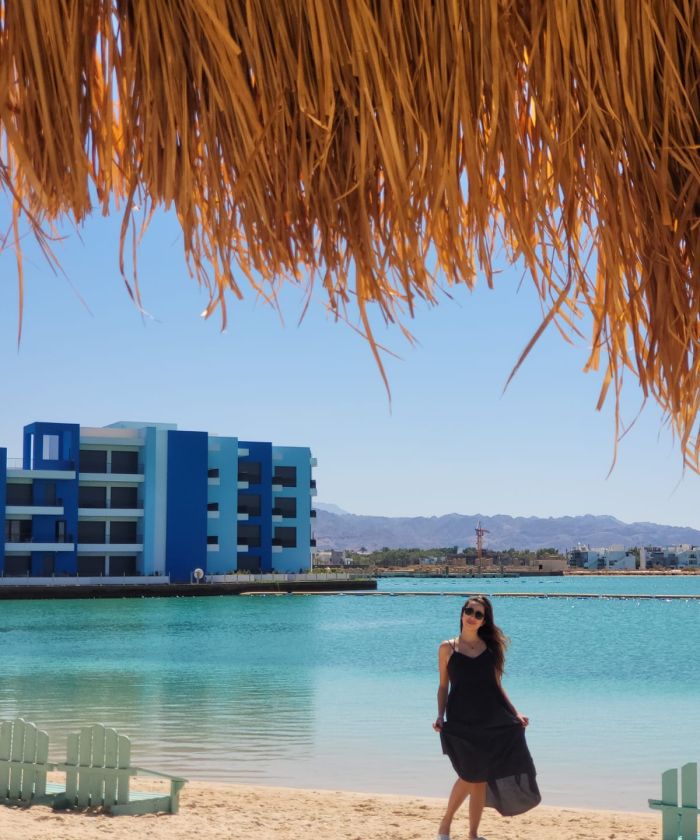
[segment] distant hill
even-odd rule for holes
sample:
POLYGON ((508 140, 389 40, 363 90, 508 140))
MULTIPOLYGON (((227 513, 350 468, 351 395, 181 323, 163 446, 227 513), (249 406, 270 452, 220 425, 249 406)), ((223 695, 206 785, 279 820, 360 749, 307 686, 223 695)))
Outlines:
POLYGON ((328 509, 336 506, 318 505, 317 521, 314 528, 318 549, 360 549, 375 550, 383 548, 427 548, 457 545, 460 549, 475 544, 474 530, 479 520, 489 532, 485 538, 485 547, 497 550, 512 548, 531 549, 550 547, 565 550, 582 543, 595 547, 621 544, 626 547, 645 545, 665 546, 685 543, 700 545, 700 531, 691 528, 663 525, 645 522, 625 523, 613 517, 588 515, 551 518, 467 515, 453 514, 429 517, 389 517, 358 515, 345 512, 335 513, 328 509))
POLYGON ((350 515, 349 513, 338 506, 332 503, 314 502, 314 508, 338 515, 350 515))

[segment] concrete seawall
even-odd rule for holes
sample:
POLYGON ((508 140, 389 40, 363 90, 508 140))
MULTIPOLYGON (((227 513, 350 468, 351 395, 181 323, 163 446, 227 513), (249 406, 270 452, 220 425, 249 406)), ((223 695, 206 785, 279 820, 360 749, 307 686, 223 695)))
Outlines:
POLYGON ((297 580, 273 581, 217 582, 193 584, 94 584, 63 586, 59 583, 44 586, 34 585, 24 585, 0 586, 0 600, 90 599, 103 598, 184 597, 203 597, 256 594, 323 593, 330 591, 334 593, 361 590, 376 590, 377 582, 373 579, 328 580, 297 580))

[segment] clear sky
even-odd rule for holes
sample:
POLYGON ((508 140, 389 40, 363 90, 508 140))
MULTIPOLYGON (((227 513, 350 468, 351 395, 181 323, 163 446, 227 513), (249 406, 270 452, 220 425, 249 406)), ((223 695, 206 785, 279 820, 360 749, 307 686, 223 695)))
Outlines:
MULTIPOLYGON (((626 521, 649 521, 700 528, 700 477, 683 469, 680 453, 656 406, 650 402, 620 446, 617 463, 609 478, 614 443, 613 402, 595 412, 601 373, 583 374, 585 340, 568 346, 553 329, 543 337, 504 394, 503 387, 515 362, 540 320, 539 303, 530 281, 517 269, 503 270, 491 291, 481 279, 474 294, 458 288, 437 307, 420 306, 410 327, 418 343, 411 347, 396 328, 378 330, 377 337, 399 357, 385 359, 391 390, 391 402, 366 343, 345 324, 334 322, 317 293, 300 325, 305 295, 292 287, 283 295, 284 325, 275 311, 249 294, 242 303, 230 296, 228 331, 221 333, 219 316, 199 317, 209 298, 187 275, 178 227, 172 215, 157 214, 140 250, 139 273, 146 318, 133 306, 119 275, 117 254, 120 218, 96 218, 55 246, 66 277, 52 274, 30 238, 25 240, 25 309, 22 343, 17 347, 18 299, 14 256, 9 250, 0 255, 0 365, 4 393, 0 418, 0 446, 7 446, 9 456, 21 456, 21 426, 38 419, 101 425, 122 419, 174 422, 181 428, 310 447, 317 458, 318 499, 357 513, 383 515, 498 514, 546 516, 609 514, 626 521)), ((641 404, 641 393, 632 377, 627 376, 622 419, 632 420, 641 404)), ((0 199, 0 224, 8 219, 6 199, 0 199)))

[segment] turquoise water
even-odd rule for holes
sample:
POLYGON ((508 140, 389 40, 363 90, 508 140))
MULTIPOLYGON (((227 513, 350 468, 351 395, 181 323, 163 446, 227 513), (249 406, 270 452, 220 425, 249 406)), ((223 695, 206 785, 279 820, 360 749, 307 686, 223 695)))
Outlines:
MULTIPOLYGON (((0 638, 4 642, 0 683, 0 718, 22 715, 48 730, 57 759, 64 747, 66 733, 85 723, 101 721, 132 736, 138 764, 197 778, 297 786, 444 795, 454 777, 431 726, 435 711, 437 644, 456 632, 461 596, 473 581, 381 580, 382 591, 453 591, 443 596, 285 596, 0 603, 0 638)), ((532 719, 527 735, 548 804, 645 810, 647 798, 658 794, 660 770, 700 758, 700 657, 697 646, 700 600, 494 598, 497 619, 511 639, 505 685, 515 705, 532 719)), ((480 591, 621 591, 643 594, 700 594, 700 578, 606 578, 478 581, 480 591)))
POLYGON ((489 593, 521 593, 651 595, 657 596, 668 595, 700 595, 700 574, 668 574, 664 575, 579 575, 555 577, 488 578, 382 578, 379 582, 379 590, 386 591, 426 592, 436 591, 468 593, 474 591, 489 593))

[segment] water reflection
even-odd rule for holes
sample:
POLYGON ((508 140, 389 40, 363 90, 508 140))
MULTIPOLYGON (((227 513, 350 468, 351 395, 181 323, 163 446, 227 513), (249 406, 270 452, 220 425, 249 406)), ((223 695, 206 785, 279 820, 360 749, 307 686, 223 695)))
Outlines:
POLYGON ((229 599, 225 610, 220 603, 207 612, 201 602, 144 602, 135 606, 123 601, 10 605, 0 616, 1 628, 17 641, 4 659, 0 688, 0 717, 25 716, 49 732, 55 755, 64 749, 66 735, 80 726, 100 721, 134 738, 134 760, 182 774, 184 766, 192 777, 249 780, 269 776, 270 765, 299 761, 309 754, 314 738, 315 702, 315 673, 309 668, 279 666, 280 634, 294 632, 294 644, 304 646, 304 630, 294 625, 311 626, 304 616, 267 620, 259 607, 245 608, 242 616, 229 599), (51 618, 46 632, 38 618, 44 619, 51 618))

